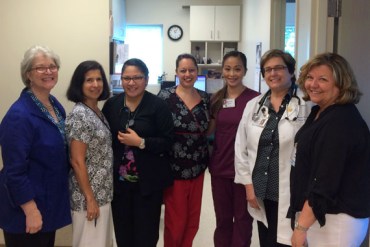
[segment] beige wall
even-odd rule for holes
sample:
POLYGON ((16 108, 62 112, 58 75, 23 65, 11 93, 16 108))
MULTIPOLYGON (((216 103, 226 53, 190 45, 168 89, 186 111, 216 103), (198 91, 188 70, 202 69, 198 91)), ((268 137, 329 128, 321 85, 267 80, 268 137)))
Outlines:
POLYGON ((1 101, 0 120, 10 105, 19 95, 20 91, 23 87, 19 73, 20 62, 23 56, 24 51, 34 44, 40 44, 47 45, 60 55, 62 64, 59 76, 59 81, 52 93, 65 105, 67 109, 70 109, 72 104, 67 102, 65 94, 71 75, 78 64, 82 61, 88 59, 95 59, 103 64, 104 68, 108 73, 109 57, 108 51, 109 41, 109 3, 105 0, 81 0, 77 1, 71 0, 56 1, 38 0, 27 1, 21 0, 4 0, 0 2, 0 22, 1 38, 0 53, 2 57, 0 61, 0 73, 2 77, 0 84, 0 97, 1 101))
MULTIPOLYGON (((65 93, 69 83, 70 78, 76 66, 82 61, 88 59, 94 59, 100 62, 108 73, 109 69, 109 1, 105 0, 65 0, 61 1, 39 0, 2 0, 0 3, 0 30, 1 34, 0 45, 0 52, 1 56, 0 65, 0 73, 1 77, 0 86, 0 121, 10 106, 18 97, 23 86, 20 76, 20 62, 26 49, 35 44, 41 44, 46 45, 53 49, 61 58, 62 65, 59 75, 59 82, 52 92, 61 102, 69 112, 73 104, 66 101, 65 93)), ((62 245, 71 240, 57 238, 57 244, 62 245)), ((0 243, 3 243, 2 234, 0 237, 0 243)), ((0 159, 0 167, 3 163, 0 159)), ((64 231, 70 232, 69 228, 64 231)))

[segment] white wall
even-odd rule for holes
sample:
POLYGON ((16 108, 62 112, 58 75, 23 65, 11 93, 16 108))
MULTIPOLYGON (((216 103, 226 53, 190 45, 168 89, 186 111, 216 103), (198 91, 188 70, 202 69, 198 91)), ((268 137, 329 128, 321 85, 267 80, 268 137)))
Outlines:
MULTIPOLYGON (((27 1, 21 0, 1 0, 0 5, 0 30, 1 34, 0 49, 1 58, 0 63, 0 121, 10 106, 18 97, 24 86, 20 77, 20 63, 26 49, 35 44, 41 44, 49 46, 61 57, 61 66, 58 83, 52 92, 61 102, 68 112, 74 105, 66 100, 65 94, 72 74, 76 66, 85 59, 95 59, 102 64, 106 72, 109 72, 109 1, 103 0, 66 0, 60 1, 38 0, 27 1)), ((70 234, 63 238, 57 237, 57 245, 70 245, 70 234)), ((3 243, 2 233, 0 230, 0 243, 3 243)), ((70 232, 70 228, 66 227, 63 232, 70 232)), ((3 162, 0 158, 0 168, 3 162)))
POLYGON ((162 0, 158 1, 148 0, 126 0, 126 24, 162 24, 163 26, 164 49, 163 60, 163 68, 167 75, 167 80, 173 80, 175 73, 175 61, 177 56, 182 53, 190 52, 189 27, 190 23, 189 19, 190 13, 189 5, 225 5, 240 4, 241 0, 194 0, 162 0), (184 32, 183 38, 178 41, 171 41, 167 35, 167 28, 172 25, 176 24, 181 26, 184 32))
MULTIPOLYGON (((243 0, 242 11, 242 24, 241 41, 239 45, 239 50, 245 53, 247 57, 248 61, 248 71, 246 77, 244 78, 244 82, 249 88, 257 89, 257 88, 254 82, 255 80, 256 56, 256 46, 257 42, 262 42, 262 54, 270 49, 270 36, 271 4, 271 0, 243 0)), ((267 91, 267 86, 262 82, 262 92, 267 91)))
POLYGON ((165 0, 158 1, 148 0, 126 0, 126 24, 163 24, 164 52, 163 57, 164 57, 163 66, 164 71, 168 74, 166 79, 170 80, 174 78, 175 70, 175 58, 181 53, 190 52, 189 29, 189 8, 183 8, 183 1, 165 0), (183 38, 178 41, 171 41, 167 35, 167 28, 172 25, 176 24, 181 26, 184 32, 183 38))
POLYGON ((332 49, 332 31, 332 18, 327 18, 327 0, 296 0, 296 50, 297 71, 311 57, 316 54, 326 51, 331 51, 332 49))

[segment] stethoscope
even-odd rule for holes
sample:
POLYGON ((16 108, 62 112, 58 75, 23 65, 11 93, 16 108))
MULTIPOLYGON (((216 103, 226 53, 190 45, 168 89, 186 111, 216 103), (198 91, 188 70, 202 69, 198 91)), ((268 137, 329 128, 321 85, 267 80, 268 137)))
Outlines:
MULTIPOLYGON (((295 121, 298 119, 301 101, 299 97, 297 95, 297 87, 294 83, 291 87, 293 91, 292 96, 289 102, 286 106, 286 115, 285 119, 291 121, 295 121)), ((261 98, 262 99, 258 102, 259 106, 257 110, 253 115, 252 118, 253 121, 258 121, 260 118, 260 113, 262 113, 262 118, 267 118, 269 114, 269 109, 266 101, 269 96, 270 96, 271 92, 270 90, 261 98)))

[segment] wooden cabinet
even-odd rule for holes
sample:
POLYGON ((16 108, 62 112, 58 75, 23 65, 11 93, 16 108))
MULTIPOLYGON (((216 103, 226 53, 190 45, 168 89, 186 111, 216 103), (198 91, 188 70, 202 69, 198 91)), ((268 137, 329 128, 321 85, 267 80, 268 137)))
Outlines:
POLYGON ((240 6, 190 6, 190 41, 240 41, 240 6))

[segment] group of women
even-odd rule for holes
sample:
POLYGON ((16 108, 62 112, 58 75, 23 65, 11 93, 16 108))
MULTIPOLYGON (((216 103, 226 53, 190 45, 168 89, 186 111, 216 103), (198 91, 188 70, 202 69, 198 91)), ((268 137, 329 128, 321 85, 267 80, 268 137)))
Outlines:
POLYGON ((157 96, 146 91, 150 72, 144 62, 135 58, 127 60, 122 67, 121 79, 124 92, 110 98, 109 86, 102 66, 97 61, 83 61, 74 71, 67 93, 67 99, 76 104, 67 116, 61 104, 50 94, 57 82, 60 65, 59 57, 47 47, 34 46, 27 51, 21 64, 21 75, 25 86, 19 98, 9 109, 0 126, 0 142, 4 166, 0 173, 0 226, 3 230, 6 246, 54 246, 56 230, 73 222, 73 246, 110 246, 112 239, 112 219, 117 246, 155 247, 158 241, 161 207, 165 205, 164 247, 191 247, 199 227, 205 169, 209 167, 216 220, 214 247, 245 247, 251 245, 253 219, 257 220, 260 246, 359 246, 365 237, 370 215, 370 193, 356 193, 370 188, 370 135, 368 127, 355 106, 361 95, 354 75, 347 61, 338 54, 326 53, 317 55, 303 66, 296 85, 295 60, 289 53, 274 49, 266 52, 260 62, 261 72, 269 90, 262 95, 242 84, 247 70, 247 58, 242 52, 234 51, 225 54, 222 63, 224 87, 210 97, 206 92, 193 88, 198 74, 198 66, 192 54, 180 54, 176 61, 176 72, 181 84, 160 91, 157 96), (209 136, 214 136, 212 149, 209 153, 209 136), (107 99, 101 111, 97 103, 107 99))

